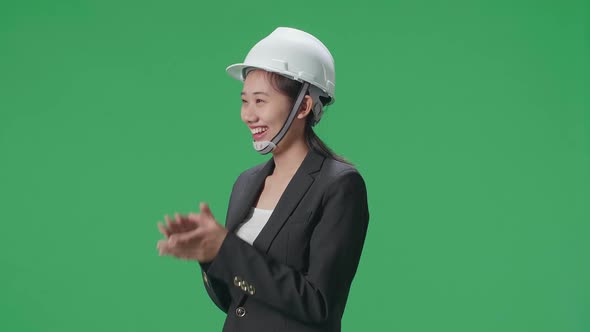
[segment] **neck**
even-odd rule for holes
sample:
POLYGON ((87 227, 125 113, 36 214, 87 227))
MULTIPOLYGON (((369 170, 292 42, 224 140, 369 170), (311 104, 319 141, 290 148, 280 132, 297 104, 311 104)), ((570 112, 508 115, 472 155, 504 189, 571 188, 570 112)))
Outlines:
POLYGON ((279 177, 292 177, 295 173, 305 158, 309 151, 309 147, 307 145, 304 140, 300 140, 290 145, 288 149, 283 151, 278 151, 278 153, 273 153, 273 157, 275 165, 275 167, 272 175, 279 177))

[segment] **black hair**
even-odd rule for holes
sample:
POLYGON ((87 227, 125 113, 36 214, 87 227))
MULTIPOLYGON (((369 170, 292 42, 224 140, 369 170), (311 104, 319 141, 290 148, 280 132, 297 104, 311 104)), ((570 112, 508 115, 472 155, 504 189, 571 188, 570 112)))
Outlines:
MULTIPOLYGON (((317 136, 312 127, 314 116, 313 112, 310 112, 306 117, 304 133, 306 142, 309 148, 328 158, 330 158, 353 166, 355 165, 343 157, 337 154, 331 149, 317 136)), ((293 106, 303 84, 303 83, 273 72, 263 71, 266 77, 270 79, 271 86, 277 91, 287 96, 290 100, 292 106, 293 106)), ((329 97, 320 97, 320 101, 324 106, 330 101, 329 97)), ((250 72, 247 70, 246 75, 250 72)))

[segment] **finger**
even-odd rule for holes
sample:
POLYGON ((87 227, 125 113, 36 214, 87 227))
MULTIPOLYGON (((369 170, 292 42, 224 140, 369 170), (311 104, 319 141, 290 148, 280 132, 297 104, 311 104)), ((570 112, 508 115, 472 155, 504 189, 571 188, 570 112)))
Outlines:
POLYGON ((159 252, 160 257, 169 253, 167 241, 165 240, 159 240, 157 243, 157 248, 159 252))
POLYGON ((196 229, 178 235, 178 240, 177 240, 179 244, 186 244, 190 242, 198 241, 201 239, 203 232, 204 231, 200 228, 196 228, 196 229))
POLYGON ((185 222, 184 224, 183 218, 177 211, 175 214, 175 223, 177 232, 184 232, 186 229, 185 222))
POLYGON ((197 228, 198 226, 198 221, 191 217, 192 212, 187 216, 182 216, 182 222, 183 232, 189 231, 197 228))
POLYGON ((169 240, 160 240, 158 246, 160 256, 175 256, 179 258, 182 255, 183 251, 179 248, 171 244, 170 244, 169 240))
POLYGON ((168 228, 168 229, 172 230, 172 223, 168 215, 166 214, 165 216, 166 224, 168 228))
POLYGON ((204 202, 202 202, 201 205, 203 213, 210 219, 215 220, 215 218, 208 204, 204 202))
POLYGON ((175 232, 181 232, 181 226, 179 222, 180 220, 180 216, 178 212, 175 212, 174 217, 174 222, 173 220, 172 224, 174 227, 175 232))
POLYGON ((180 248, 172 246, 168 246, 162 254, 163 255, 167 256, 171 256, 180 259, 190 259, 190 257, 191 253, 185 249, 180 248))
POLYGON ((178 234, 175 234, 169 238, 169 245, 173 246, 185 244, 195 240, 198 240, 202 232, 203 231, 199 228, 198 228, 191 231, 178 234))
POLYGON ((158 226, 159 230, 164 236, 168 238, 170 234, 169 233, 169 232, 165 227, 159 220, 158 222, 158 226))
MULTIPOLYGON (((176 220, 172 220, 170 218, 167 214, 166 217, 169 229, 170 229, 170 233, 178 233, 180 230, 180 228, 176 220)), ((175 215, 177 214, 176 212, 175 215)), ((176 219, 176 215, 175 218, 176 219)))
POLYGON ((199 224, 201 219, 201 215, 196 213, 189 213, 189 215, 187 217, 188 220, 193 223, 198 225, 199 224))
POLYGON ((200 202, 200 209, 201 213, 211 216, 212 216, 211 210, 209 208, 208 204, 205 202, 200 202))
POLYGON ((182 233, 188 230, 189 225, 187 225, 187 221, 185 216, 179 215, 177 217, 177 222, 179 227, 182 233))
MULTIPOLYGON (((199 257, 199 249, 192 246, 186 246, 174 245, 170 243, 170 240, 162 240, 160 245, 161 251, 160 255, 173 256, 180 259, 191 260, 198 260, 197 257, 199 257)), ((177 234, 171 237, 178 237, 179 235, 177 234)))

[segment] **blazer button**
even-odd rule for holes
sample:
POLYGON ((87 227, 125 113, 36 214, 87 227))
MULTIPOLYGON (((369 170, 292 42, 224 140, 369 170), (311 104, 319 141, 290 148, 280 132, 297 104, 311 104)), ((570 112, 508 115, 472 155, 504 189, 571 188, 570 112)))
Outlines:
POLYGON ((240 278, 241 277, 235 276, 233 281, 234 285, 239 287, 241 284, 242 279, 240 278))
POLYGON ((243 291, 247 291, 249 285, 248 284, 246 281, 242 281, 241 284, 241 286, 240 286, 243 291))
POLYGON ((244 317, 246 313, 246 311, 244 307, 237 307, 236 310, 236 315, 239 317, 244 317))
POLYGON ((255 293, 255 289, 253 285, 252 287, 251 283, 248 287, 248 291, 250 295, 254 295, 255 293))

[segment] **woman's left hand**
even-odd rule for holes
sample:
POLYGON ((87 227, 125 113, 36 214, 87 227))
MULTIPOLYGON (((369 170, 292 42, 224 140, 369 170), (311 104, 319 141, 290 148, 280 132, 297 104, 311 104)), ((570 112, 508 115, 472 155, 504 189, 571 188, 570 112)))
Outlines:
POLYGON ((161 255, 170 255, 181 259, 190 260, 197 260, 202 263, 210 262, 215 258, 224 240, 227 233, 226 229, 216 221, 207 203, 201 202, 200 207, 201 213, 189 213, 188 216, 182 216, 182 218, 187 218, 196 224, 196 228, 188 231, 174 233, 166 239, 158 241, 157 247, 161 255))

